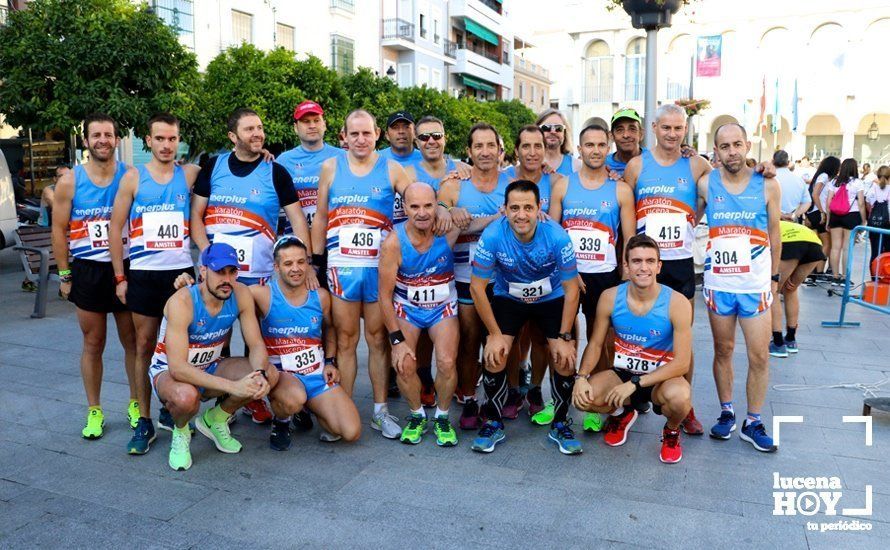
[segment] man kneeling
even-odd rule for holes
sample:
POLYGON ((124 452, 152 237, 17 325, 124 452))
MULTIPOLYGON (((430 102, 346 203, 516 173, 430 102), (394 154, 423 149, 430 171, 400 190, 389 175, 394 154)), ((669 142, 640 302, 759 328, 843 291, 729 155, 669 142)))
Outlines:
POLYGON ((201 256, 201 283, 180 289, 166 302, 158 343, 149 368, 149 376, 156 395, 171 413, 175 424, 168 464, 175 470, 187 470, 191 465, 189 420, 198 414, 201 402, 219 396, 218 404, 204 412, 195 422, 198 431, 213 441, 218 450, 225 453, 238 453, 242 446, 230 433, 228 421, 234 411, 252 400, 260 399, 269 394, 274 403, 278 373, 268 361, 256 317, 254 302, 247 287, 237 281, 239 265, 236 250, 226 243, 216 243, 206 248, 201 256), (221 358, 222 349, 229 337, 236 319, 240 321, 242 332, 251 356, 221 358))
POLYGON ((573 402, 579 410, 610 414, 605 429, 604 441, 612 447, 625 444, 628 431, 638 416, 635 403, 652 401, 656 413, 663 414, 667 419, 663 432, 660 460, 665 463, 678 463, 682 457, 679 427, 691 408, 691 388, 683 376, 689 368, 691 352, 691 306, 684 296, 655 281, 662 265, 657 244, 652 238, 641 234, 629 239, 625 249, 624 269, 629 281, 604 292, 598 304, 592 337, 583 354, 573 391, 573 402), (613 369, 591 375, 599 359, 607 332, 611 326, 615 333, 615 355, 613 369))

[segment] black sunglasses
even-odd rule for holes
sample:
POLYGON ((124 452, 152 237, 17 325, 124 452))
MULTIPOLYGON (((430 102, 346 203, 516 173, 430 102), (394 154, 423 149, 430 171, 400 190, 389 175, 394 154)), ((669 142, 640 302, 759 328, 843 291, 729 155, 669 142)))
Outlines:
POLYGON ((431 132, 429 133, 425 133, 417 135, 417 139, 424 142, 428 141, 432 139, 439 141, 443 139, 445 135, 443 132, 431 132))
POLYGON ((561 124, 544 124, 540 125, 540 129, 544 132, 562 132, 565 130, 565 126, 561 124))

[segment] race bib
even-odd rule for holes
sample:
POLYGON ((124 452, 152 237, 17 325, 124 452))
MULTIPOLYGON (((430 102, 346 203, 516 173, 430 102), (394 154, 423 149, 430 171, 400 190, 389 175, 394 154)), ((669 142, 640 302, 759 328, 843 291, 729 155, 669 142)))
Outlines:
POLYGON ((582 229, 570 229, 569 234, 572 241, 577 260, 592 261, 596 261, 601 262, 606 260, 606 251, 609 244, 609 236, 606 232, 596 229, 580 230, 582 229))
POLYGON ((188 361, 190 365, 200 368, 205 368, 220 358, 224 343, 221 343, 211 348, 202 347, 196 348, 189 348, 188 361))
POLYGON ((323 353, 320 347, 314 346, 315 347, 305 348, 293 353, 282 355, 280 357, 282 369, 286 371, 303 375, 312 373, 319 369, 321 365, 323 357, 323 353))
POLYGON ((552 288, 549 278, 545 278, 529 283, 509 282, 509 294, 514 297, 527 302, 532 302, 536 301, 552 292, 552 288))
POLYGON ((686 238, 687 221, 685 214, 675 213, 654 213, 646 216, 646 223, 645 234, 655 240, 661 249, 675 249, 682 248, 686 238))
POLYGON ((108 248, 109 236, 109 221, 90 221, 88 224, 88 228, 91 250, 103 250, 108 248))
POLYGON ((629 371, 633 373, 640 374, 651 373, 661 366, 662 362, 630 356, 616 352, 614 357, 613 366, 617 369, 629 371))
POLYGON ((380 229, 372 228, 342 227, 339 233, 339 246, 340 254, 344 256, 356 258, 374 258, 378 257, 381 237, 380 229))
POLYGON ((407 297, 412 304, 419 307, 432 307, 440 304, 446 301, 451 295, 452 283, 443 283, 438 285, 426 286, 407 286, 407 297))
POLYGON ((184 242, 184 217, 182 212, 145 212, 143 216, 143 232, 146 249, 182 249, 184 242))
POLYGON ((394 198, 393 215, 393 220, 399 220, 404 219, 407 217, 404 211, 403 200, 400 194, 396 193, 394 198))
POLYGON ((220 242, 228 244, 235 249, 239 264, 239 270, 246 272, 251 271, 253 248, 253 239, 249 237, 239 236, 220 233, 214 235, 214 242, 220 242))
POLYGON ((749 238, 745 236, 717 237, 711 241, 711 270, 714 275, 731 275, 747 273, 751 271, 752 258, 749 238))

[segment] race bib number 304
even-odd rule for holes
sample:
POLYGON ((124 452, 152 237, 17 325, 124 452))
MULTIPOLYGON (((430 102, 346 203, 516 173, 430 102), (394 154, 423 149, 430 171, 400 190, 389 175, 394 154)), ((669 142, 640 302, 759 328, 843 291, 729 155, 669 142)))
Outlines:
POLYGON ((730 275, 750 273, 752 260, 750 242, 746 236, 717 237, 711 241, 711 270, 716 275, 730 275))
POLYGON ((146 249, 182 249, 184 241, 184 217, 182 212, 145 212, 143 216, 143 232, 146 249))
POLYGON ((342 227, 339 233, 339 246, 340 254, 344 256, 356 258, 377 258, 379 254, 379 250, 381 237, 380 229, 371 228, 342 227))
POLYGON ((675 213, 654 213, 646 216, 646 225, 645 234, 655 240, 661 249, 675 249, 682 248, 686 238, 687 221, 685 214, 675 213))

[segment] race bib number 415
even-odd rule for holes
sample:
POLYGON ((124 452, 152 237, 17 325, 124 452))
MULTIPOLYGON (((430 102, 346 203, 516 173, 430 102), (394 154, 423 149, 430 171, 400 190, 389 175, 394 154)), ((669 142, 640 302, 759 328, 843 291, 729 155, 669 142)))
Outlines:
POLYGON ((687 221, 685 214, 675 213, 655 213, 646 216, 646 223, 645 234, 655 240, 661 249, 673 249, 682 248, 686 238, 687 221))

